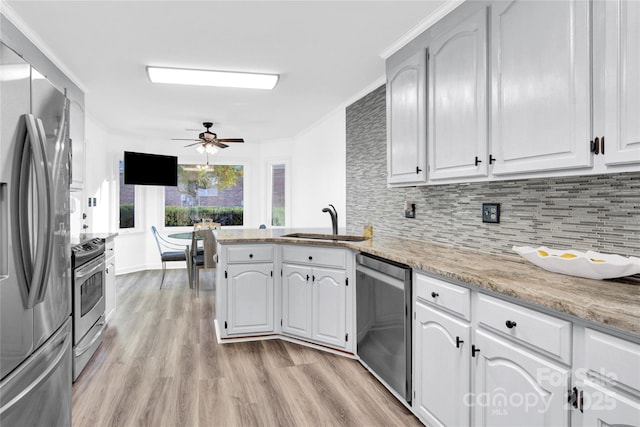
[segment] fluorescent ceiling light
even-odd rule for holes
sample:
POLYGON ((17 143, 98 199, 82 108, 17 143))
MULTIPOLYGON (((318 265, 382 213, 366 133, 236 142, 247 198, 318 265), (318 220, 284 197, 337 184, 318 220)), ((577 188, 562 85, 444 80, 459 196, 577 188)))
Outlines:
POLYGON ((151 82, 177 84, 205 86, 233 87, 240 88, 273 89, 278 81, 280 75, 274 74, 267 74, 236 72, 184 69, 147 66, 147 73, 151 82))

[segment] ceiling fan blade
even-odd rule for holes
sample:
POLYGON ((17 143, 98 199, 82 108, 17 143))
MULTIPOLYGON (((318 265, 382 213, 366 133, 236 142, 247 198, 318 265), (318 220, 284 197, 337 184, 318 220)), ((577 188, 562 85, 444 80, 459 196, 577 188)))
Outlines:
POLYGON ((189 147, 194 146, 202 143, 199 141, 191 144, 184 145, 186 146, 183 147, 189 147))
POLYGON ((244 139, 240 138, 219 138, 216 140, 220 142, 239 143, 244 143, 244 139))
POLYGON ((181 139, 173 138, 170 140, 181 141, 201 141, 198 139, 189 138, 187 139, 181 139))
POLYGON ((221 140, 214 140, 216 141, 211 141, 210 143, 220 148, 225 148, 229 147, 228 145, 218 142, 221 140))

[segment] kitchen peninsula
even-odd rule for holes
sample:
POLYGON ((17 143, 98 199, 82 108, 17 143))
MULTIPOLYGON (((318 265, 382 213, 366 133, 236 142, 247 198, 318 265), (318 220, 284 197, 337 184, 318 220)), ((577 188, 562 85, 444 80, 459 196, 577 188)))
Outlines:
POLYGON ((640 279, 632 277, 603 281, 570 276, 549 272, 528 263, 516 255, 512 257, 497 255, 403 238, 376 237, 362 242, 338 242, 281 237, 301 230, 279 229, 243 229, 239 230, 222 230, 218 236, 218 243, 222 245, 236 244, 279 243, 342 247, 370 254, 408 265, 415 269, 441 276, 446 279, 471 285, 479 290, 493 292, 525 304, 529 304, 555 311, 557 315, 564 315, 590 322, 592 326, 623 335, 630 335, 640 342, 640 311, 640 279))

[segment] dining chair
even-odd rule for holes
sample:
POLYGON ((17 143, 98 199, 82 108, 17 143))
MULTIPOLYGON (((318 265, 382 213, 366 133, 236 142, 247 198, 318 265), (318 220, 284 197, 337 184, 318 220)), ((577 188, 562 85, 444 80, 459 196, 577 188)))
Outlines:
POLYGON ((160 288, 161 290, 166 272, 166 262, 187 261, 187 257, 185 251, 185 246, 164 239, 159 233, 155 226, 151 226, 152 232, 156 241, 162 264, 162 270, 163 270, 160 288))
POLYGON ((192 232, 192 242, 190 248, 185 248, 185 256, 187 260, 190 288, 195 288, 196 297, 199 295, 199 282, 200 270, 203 268, 207 269, 211 268, 215 268, 217 264, 215 259, 217 242, 214 234, 212 228, 200 228, 192 232), (198 236, 204 243, 203 252, 199 252, 197 246, 198 236))

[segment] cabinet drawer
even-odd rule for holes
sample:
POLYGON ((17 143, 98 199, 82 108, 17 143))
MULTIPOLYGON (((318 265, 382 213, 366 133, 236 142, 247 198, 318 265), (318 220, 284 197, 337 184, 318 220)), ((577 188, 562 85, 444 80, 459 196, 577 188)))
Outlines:
POLYGON ((282 257, 283 261, 313 266, 314 265, 342 268, 346 268, 347 252, 341 249, 321 248, 302 245, 287 245, 282 247, 282 257))
POLYGON ((467 320, 470 320, 470 290, 463 287, 448 283, 444 281, 419 274, 415 274, 414 286, 417 298, 451 312, 462 317, 467 320))
POLYGON ((567 364, 571 364, 572 328, 571 323, 518 305, 485 295, 478 294, 478 321, 479 325, 497 332, 502 335, 510 338, 567 364))
POLYGON ((274 250, 272 245, 253 245, 249 246, 244 245, 240 246, 231 246, 227 248, 227 263, 239 263, 262 262, 272 262, 274 258, 274 250))
POLYGON ((590 329, 585 329, 585 363, 587 370, 587 375, 608 385, 640 395, 640 345, 590 329))
POLYGON ((112 238, 110 239, 106 239, 105 242, 105 258, 108 259, 115 256, 114 246, 114 239, 112 238))

